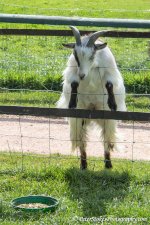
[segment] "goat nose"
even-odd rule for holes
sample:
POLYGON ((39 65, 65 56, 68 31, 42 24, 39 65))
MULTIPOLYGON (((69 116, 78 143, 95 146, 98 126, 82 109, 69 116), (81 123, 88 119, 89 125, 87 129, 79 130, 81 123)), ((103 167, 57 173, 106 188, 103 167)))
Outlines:
POLYGON ((84 80, 85 74, 81 73, 83 74, 80 74, 80 79, 82 80, 83 78, 84 80))

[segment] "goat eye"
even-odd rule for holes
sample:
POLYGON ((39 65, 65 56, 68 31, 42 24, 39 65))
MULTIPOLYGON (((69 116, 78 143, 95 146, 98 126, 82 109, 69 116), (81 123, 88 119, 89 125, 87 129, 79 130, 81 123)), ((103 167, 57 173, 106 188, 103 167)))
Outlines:
POLYGON ((89 58, 90 62, 91 61, 93 60, 95 55, 95 50, 89 58))

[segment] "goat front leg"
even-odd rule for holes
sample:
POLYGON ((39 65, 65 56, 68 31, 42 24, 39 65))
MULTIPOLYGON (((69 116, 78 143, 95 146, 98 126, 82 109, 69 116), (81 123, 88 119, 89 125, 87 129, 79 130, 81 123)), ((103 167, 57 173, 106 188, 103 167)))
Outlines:
POLYGON ((87 129, 88 121, 83 119, 82 120, 82 124, 81 137, 80 148, 81 160, 80 169, 83 170, 87 169, 87 164, 86 149, 86 145, 87 133, 87 129))
POLYGON ((108 93, 108 102, 107 100, 108 105, 111 110, 112 111, 116 111, 117 109, 117 104, 116 103, 114 94, 113 89, 113 85, 109 80, 106 84, 106 88, 108 93))
POLYGON ((69 103, 69 108, 76 108, 77 106, 77 89, 79 85, 79 83, 75 81, 71 83, 71 95, 69 103))

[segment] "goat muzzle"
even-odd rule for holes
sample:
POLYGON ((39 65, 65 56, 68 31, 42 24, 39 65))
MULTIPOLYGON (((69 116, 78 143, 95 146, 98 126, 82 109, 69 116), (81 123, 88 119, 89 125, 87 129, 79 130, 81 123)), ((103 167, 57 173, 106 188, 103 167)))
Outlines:
POLYGON ((79 74, 80 79, 83 80, 85 76, 85 74, 81 73, 83 74, 79 74))

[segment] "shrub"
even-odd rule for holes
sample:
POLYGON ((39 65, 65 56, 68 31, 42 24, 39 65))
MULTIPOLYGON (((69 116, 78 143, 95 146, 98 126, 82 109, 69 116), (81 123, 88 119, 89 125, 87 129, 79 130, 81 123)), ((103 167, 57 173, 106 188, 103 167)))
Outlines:
POLYGON ((48 75, 44 77, 43 87, 44 85, 47 89, 57 91, 61 91, 62 89, 62 77, 59 75, 51 76, 53 75, 48 75))
POLYGON ((60 75, 56 75, 54 76, 50 75, 42 76, 38 76, 34 74, 24 74, 20 75, 12 73, 8 74, 10 75, 0 75, 0 86, 1 88, 16 89, 24 89, 39 90, 43 90, 45 89, 57 91, 61 91, 62 88, 61 87, 62 79, 60 75))
POLYGON ((150 92, 150 72, 146 73, 143 73, 141 72, 137 74, 129 73, 125 74, 124 77, 125 84, 126 88, 126 91, 130 93, 133 92, 131 93, 142 94, 149 94, 150 92))
MULTIPOLYGON (((19 75, 21 74, 17 74, 14 72, 10 73, 9 74, 9 75, 0 74, 0 87, 4 88, 13 89, 22 89, 41 90, 45 90, 45 89, 57 91, 61 91, 62 89, 62 76, 60 75, 51 75, 49 74, 41 76, 34 74, 26 74, 26 73, 19 75)), ((124 79, 127 93, 131 93, 142 94, 140 93, 146 94, 150 93, 150 72, 144 73, 141 72, 136 74, 136 73, 129 72, 125 74, 124 75, 124 79)))

